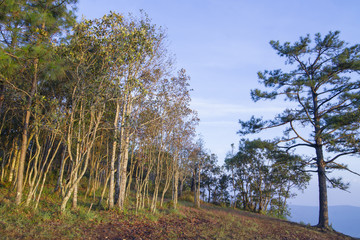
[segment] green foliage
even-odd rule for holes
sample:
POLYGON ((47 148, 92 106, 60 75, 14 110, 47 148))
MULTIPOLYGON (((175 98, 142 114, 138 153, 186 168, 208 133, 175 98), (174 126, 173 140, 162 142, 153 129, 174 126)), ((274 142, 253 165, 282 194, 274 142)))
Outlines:
POLYGON ((266 213, 267 215, 282 219, 286 220, 291 214, 290 215, 290 210, 283 198, 274 198, 271 200, 271 204, 268 212, 266 213))
POLYGON ((304 189, 311 177, 304 171, 304 161, 300 156, 288 153, 278 148, 274 142, 257 139, 253 140, 242 139, 240 142, 239 152, 232 157, 226 159, 225 164, 226 167, 233 170, 236 184, 236 192, 238 192, 238 206, 244 209, 256 212, 261 212, 266 213, 270 208, 270 215, 275 215, 283 218, 287 216, 286 200, 295 195, 290 192, 292 188, 304 189))
POLYGON ((212 201, 215 203, 219 204, 224 207, 230 205, 230 195, 228 191, 228 187, 230 186, 230 176, 226 174, 222 173, 223 174, 219 175, 215 182, 216 184, 212 193, 212 201))
POLYGON ((280 127, 285 127, 283 136, 279 142, 285 143, 284 147, 288 150, 301 147, 309 147, 315 150, 316 157, 309 161, 309 166, 316 166, 319 177, 320 206, 324 206, 321 212, 319 226, 328 227, 327 211, 326 186, 326 181, 330 182, 332 186, 346 189, 346 185, 339 180, 326 177, 326 171, 340 168, 351 171, 346 166, 336 163, 337 158, 347 155, 358 154, 360 138, 358 120, 360 116, 360 82, 353 76, 360 71, 360 45, 349 46, 339 39, 339 31, 334 31, 322 37, 320 33, 315 34, 313 43, 309 35, 305 37, 300 37, 299 41, 292 43, 286 42, 282 44, 278 41, 271 41, 270 44, 280 56, 286 59, 285 63, 292 66, 292 70, 285 72, 279 70, 258 72, 260 83, 271 91, 264 91, 259 89, 253 90, 251 94, 254 101, 262 99, 272 99, 280 98, 294 102, 296 106, 292 106, 281 113, 271 120, 264 121, 260 118, 252 117, 250 121, 240 121, 242 128, 239 132, 240 134, 257 133, 265 129, 280 127), (331 153, 324 157, 324 152, 331 153), (302 130, 308 127, 308 131, 302 130))
MULTIPOLYGON (((218 189, 218 180, 220 173, 221 175, 221 170, 219 166, 217 164, 217 156, 214 154, 211 155, 206 157, 202 165, 203 165, 201 171, 201 186, 205 192, 206 191, 207 191, 208 197, 208 202, 210 202, 212 197, 212 201, 214 201, 214 196, 212 196, 212 195, 217 187, 218 189)), ((218 201, 218 196, 216 196, 216 197, 218 201)))

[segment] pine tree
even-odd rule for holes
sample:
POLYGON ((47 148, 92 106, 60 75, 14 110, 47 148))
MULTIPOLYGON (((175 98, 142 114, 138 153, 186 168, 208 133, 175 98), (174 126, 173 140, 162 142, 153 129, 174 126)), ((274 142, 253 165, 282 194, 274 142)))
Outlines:
POLYGON ((27 151, 29 130, 31 126, 32 105, 38 89, 38 85, 45 80, 49 73, 48 70, 52 68, 56 65, 53 52, 57 43, 61 38, 61 34, 68 30, 76 20, 70 7, 78 1, 74 0, 48 0, 44 1, 24 0, 5 0, 0 5, 0 27, 1 35, 0 39, 1 43, 0 59, 3 59, 0 68, 2 73, 0 76, 1 101, 0 106, 2 106, 6 88, 16 92, 18 98, 23 105, 22 110, 23 117, 22 136, 20 156, 17 178, 17 184, 16 205, 21 203, 23 188, 24 169, 27 151))
POLYGON ((295 67, 287 73, 280 70, 258 72, 260 83, 273 91, 267 92, 258 89, 251 91, 252 100, 268 99, 272 100, 281 97, 296 103, 297 107, 287 109, 272 120, 268 121, 253 117, 247 122, 240 121, 244 130, 239 130, 240 134, 254 133, 265 129, 282 126, 286 126, 284 137, 281 142, 287 142, 286 149, 305 147, 313 148, 316 155, 313 159, 318 177, 319 193, 319 218, 318 227, 329 228, 328 212, 327 181, 333 186, 343 189, 347 186, 337 179, 330 179, 327 175, 327 170, 334 168, 350 170, 344 165, 337 162, 340 157, 359 153, 359 126, 360 82, 354 76, 360 69, 360 45, 349 46, 339 39, 339 32, 329 32, 323 39, 319 33, 315 35, 314 44, 311 44, 311 39, 309 35, 300 38, 298 42, 292 44, 288 42, 281 44, 277 41, 270 41, 271 45, 281 57, 285 57, 287 64, 295 67), (307 134, 310 129, 311 133, 307 134))

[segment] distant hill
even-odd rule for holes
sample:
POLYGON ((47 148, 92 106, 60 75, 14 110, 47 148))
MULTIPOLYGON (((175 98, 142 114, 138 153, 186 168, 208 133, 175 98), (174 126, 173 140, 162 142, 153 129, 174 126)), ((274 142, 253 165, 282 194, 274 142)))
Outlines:
MULTIPOLYGON (((360 238, 360 207, 348 206, 329 206, 329 219, 330 223, 335 230, 354 237, 360 238)), ((306 224, 310 224, 313 225, 317 224, 318 218, 318 207, 310 206, 306 206, 290 205, 291 216, 289 220, 297 222, 302 222, 306 224)))

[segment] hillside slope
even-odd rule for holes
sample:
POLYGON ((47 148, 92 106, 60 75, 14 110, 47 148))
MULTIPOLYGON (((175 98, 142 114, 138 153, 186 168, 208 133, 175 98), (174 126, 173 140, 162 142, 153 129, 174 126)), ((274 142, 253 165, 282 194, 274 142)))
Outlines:
MULTIPOLYGON (((265 216, 242 211, 208 205, 204 205, 202 209, 191 208, 190 203, 183 203, 177 211, 164 208, 157 215, 152 215, 146 212, 136 214, 132 212, 122 213, 115 211, 93 211, 73 212, 62 216, 55 212, 47 214, 33 214, 26 210, 10 212, 0 215, 0 238, 5 239, 107 239, 273 239, 311 239, 315 240, 332 239, 353 239, 336 232, 322 232, 317 229, 265 216)), ((1 214, 6 209, 1 206, 1 214)))

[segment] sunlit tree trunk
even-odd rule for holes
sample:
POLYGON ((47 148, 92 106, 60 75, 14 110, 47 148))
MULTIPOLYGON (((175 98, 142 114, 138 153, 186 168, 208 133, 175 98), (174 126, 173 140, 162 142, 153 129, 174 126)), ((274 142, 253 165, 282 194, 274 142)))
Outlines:
POLYGON ((178 200, 179 190, 178 192, 179 180, 179 172, 177 164, 176 165, 176 166, 173 183, 173 193, 172 197, 173 199, 174 209, 177 209, 178 200))
POLYGON ((114 201, 115 181, 115 164, 117 148, 118 136, 119 121, 120 105, 119 101, 116 101, 116 110, 114 122, 113 126, 114 128, 114 140, 112 146, 112 153, 110 163, 110 176, 109 195, 109 208, 113 208, 114 206, 114 201))
POLYGON ((121 210, 123 209, 125 200, 125 196, 127 179, 127 166, 129 157, 130 135, 129 122, 129 118, 132 110, 131 101, 129 101, 124 107, 122 116, 121 125, 121 134, 120 132, 121 139, 120 152, 120 156, 118 164, 117 181, 115 188, 118 190, 114 192, 116 196, 115 199, 117 199, 117 204, 121 210))
POLYGON ((25 116, 22 135, 22 139, 20 151, 20 155, 18 171, 17 178, 17 184, 16 197, 15 201, 16 205, 20 205, 22 199, 23 187, 24 171, 26 155, 27 151, 28 139, 29 128, 31 112, 32 99, 34 96, 36 91, 38 79, 38 61, 40 61, 36 58, 33 63, 34 69, 34 74, 33 76, 31 89, 27 100, 28 102, 26 106, 25 116))

